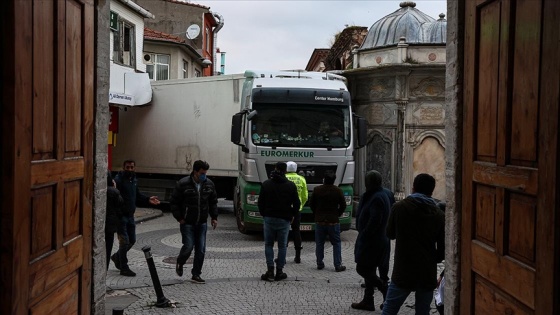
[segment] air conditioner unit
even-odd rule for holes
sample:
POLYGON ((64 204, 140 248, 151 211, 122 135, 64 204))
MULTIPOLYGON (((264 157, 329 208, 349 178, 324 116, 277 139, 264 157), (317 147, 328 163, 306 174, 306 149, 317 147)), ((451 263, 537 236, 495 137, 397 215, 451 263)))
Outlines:
POLYGON ((144 57, 144 63, 147 64, 153 64, 153 59, 154 59, 153 55, 149 54, 145 54, 144 57))

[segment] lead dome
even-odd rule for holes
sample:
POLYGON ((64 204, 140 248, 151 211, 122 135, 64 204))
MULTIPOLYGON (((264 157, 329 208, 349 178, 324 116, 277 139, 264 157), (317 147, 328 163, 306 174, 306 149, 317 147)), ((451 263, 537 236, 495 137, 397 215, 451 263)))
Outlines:
POLYGON ((404 37, 406 42, 410 44, 426 44, 435 43, 440 44, 446 42, 446 22, 444 14, 440 14, 440 19, 436 20, 428 15, 417 9, 415 2, 408 1, 399 3, 401 8, 377 21, 371 27, 360 49, 365 49, 396 45, 399 41, 401 37, 404 37))

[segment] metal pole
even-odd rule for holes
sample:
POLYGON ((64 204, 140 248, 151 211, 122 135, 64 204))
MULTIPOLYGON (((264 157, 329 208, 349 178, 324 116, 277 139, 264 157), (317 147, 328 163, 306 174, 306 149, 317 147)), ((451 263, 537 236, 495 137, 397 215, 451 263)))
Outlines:
POLYGON ((141 249, 145 254, 150 273, 154 287, 157 296, 157 300, 155 306, 158 307, 169 307, 171 304, 169 300, 164 296, 162 288, 157 272, 153 258, 151 254, 151 246, 145 246, 141 249))

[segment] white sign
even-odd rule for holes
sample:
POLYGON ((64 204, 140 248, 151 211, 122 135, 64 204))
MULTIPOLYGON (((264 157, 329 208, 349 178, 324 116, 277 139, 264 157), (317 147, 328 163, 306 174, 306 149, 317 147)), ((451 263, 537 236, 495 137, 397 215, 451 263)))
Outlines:
POLYGON ((135 105, 134 101, 134 97, 133 95, 123 94, 125 93, 110 92, 109 95, 109 103, 117 104, 126 105, 132 106, 135 105))

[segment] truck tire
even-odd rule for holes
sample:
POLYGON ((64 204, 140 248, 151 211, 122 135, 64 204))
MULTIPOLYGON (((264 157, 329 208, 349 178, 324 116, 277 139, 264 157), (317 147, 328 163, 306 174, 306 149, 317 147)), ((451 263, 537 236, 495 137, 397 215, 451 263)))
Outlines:
POLYGON ((245 223, 243 219, 243 210, 241 207, 237 207, 236 212, 236 218, 238 230, 243 234, 250 234, 245 225, 245 223))
POLYGON ((239 190, 238 187, 235 187, 233 195, 233 208, 236 219, 238 230, 243 234, 249 234, 244 222, 243 217, 243 210, 241 206, 241 202, 239 194, 239 190))

